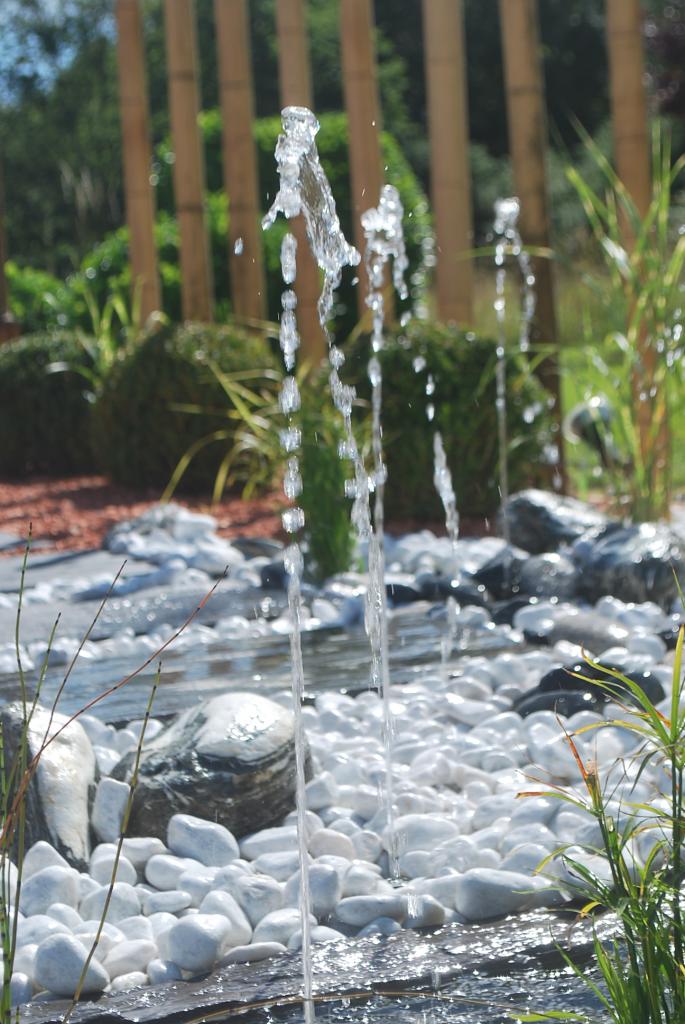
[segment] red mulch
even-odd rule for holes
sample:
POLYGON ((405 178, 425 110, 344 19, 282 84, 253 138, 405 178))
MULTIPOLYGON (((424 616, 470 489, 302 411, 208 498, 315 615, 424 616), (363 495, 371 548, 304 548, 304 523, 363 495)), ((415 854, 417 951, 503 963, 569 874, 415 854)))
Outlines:
MULTIPOLYGON (((52 479, 37 477, 19 481, 0 481, 0 530, 26 537, 30 523, 34 542, 48 539, 57 550, 74 550, 100 547, 107 532, 115 523, 137 516, 159 501, 159 492, 117 486, 101 475, 52 479)), ((175 502, 195 511, 211 513, 217 519, 219 535, 231 538, 241 535, 271 537, 279 535, 281 527, 279 512, 284 502, 281 495, 274 494, 247 501, 235 495, 228 496, 213 508, 206 498, 174 497, 175 502)))
MULTIPOLYGON (((26 537, 31 523, 33 542, 49 541, 56 550, 79 550, 100 547, 106 534, 114 524, 137 516, 159 501, 159 491, 129 488, 113 484, 104 476, 82 476, 63 478, 34 477, 18 481, 0 480, 0 530, 26 537)), ((256 499, 246 500, 231 494, 214 507, 203 497, 174 496, 174 502, 192 510, 211 514, 217 519, 219 535, 229 538, 240 536, 284 537, 281 527, 280 512, 285 503, 282 493, 274 493, 256 499)), ((415 521, 389 522, 388 532, 394 534, 427 528, 440 535, 445 533, 444 523, 424 523, 415 521)), ((462 519, 460 530, 462 536, 479 536, 490 533, 494 524, 478 519, 462 519)))

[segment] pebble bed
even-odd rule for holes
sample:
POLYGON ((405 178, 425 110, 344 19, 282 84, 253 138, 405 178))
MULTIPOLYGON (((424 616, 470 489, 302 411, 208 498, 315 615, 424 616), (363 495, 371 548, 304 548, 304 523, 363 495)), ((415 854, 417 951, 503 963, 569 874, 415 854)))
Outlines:
MULTIPOLYGON (((538 875, 538 864, 559 848, 604 876, 607 867, 592 850, 600 840, 594 818, 548 796, 519 797, 521 791, 559 786, 583 799, 582 781, 564 734, 616 716, 615 704, 565 717, 546 709, 522 717, 511 708, 549 672, 582 656, 578 646, 564 640, 549 648, 510 650, 492 657, 462 657, 446 666, 432 665, 416 681, 392 688, 394 791, 401 883, 390 881, 384 786, 383 707, 376 692, 324 693, 302 711, 314 769, 307 791, 313 941, 332 942, 343 936, 387 935, 397 930, 485 920, 530 909, 556 906, 577 891, 580 881, 560 854, 538 875)), ((301 946, 297 838, 294 812, 278 826, 238 839, 221 825, 181 813, 170 818, 166 840, 127 837, 123 842, 105 922, 82 989, 85 994, 121 991, 197 975, 222 965, 263 959, 301 946)), ((129 786, 108 776, 117 761, 139 743, 140 720, 118 729, 85 715, 80 720, 92 743, 101 774, 91 822, 100 843, 92 851, 87 872, 78 873, 47 842, 36 843, 25 856, 12 990, 13 1003, 73 995, 90 947, 95 941, 114 870, 118 833, 129 786)), ((581 756, 596 763, 616 820, 630 813, 626 802, 658 802, 668 782, 660 766, 651 764, 639 775, 632 734, 614 725, 575 737, 581 756)), ((630 628, 627 645, 593 653, 629 671, 651 671, 665 690, 664 711, 670 701, 671 655, 660 635, 677 621, 654 604, 631 605, 605 596, 593 608, 598 620, 630 628)), ((456 613, 456 632, 502 630, 516 645, 523 629, 542 627, 575 606, 542 600, 516 611, 512 626, 494 626, 486 608, 464 605, 456 613)), ((358 620, 362 600, 348 575, 310 603, 310 628, 358 620)), ((416 535, 393 545, 394 571, 417 578, 445 556, 445 542, 416 535)), ((462 542, 460 569, 487 561, 498 541, 462 542)), ((272 621, 234 623, 234 629, 287 630, 283 616, 272 621)), ((657 837, 644 831, 631 852, 643 862, 657 837)), ((243 577, 260 571, 253 558, 240 566, 243 577)), ((285 689, 271 697, 289 708, 291 697, 285 689)), ((148 738, 163 728, 161 721, 150 721, 148 738)), ((14 868, 7 882, 11 893, 17 881, 14 868)))

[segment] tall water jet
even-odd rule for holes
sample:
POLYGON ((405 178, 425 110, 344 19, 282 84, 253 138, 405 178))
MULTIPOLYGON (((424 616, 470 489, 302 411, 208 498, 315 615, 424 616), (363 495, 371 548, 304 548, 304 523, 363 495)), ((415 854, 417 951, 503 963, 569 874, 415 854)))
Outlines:
MULTIPOLYGON (((282 111, 283 132, 279 136, 275 152, 279 176, 279 190, 261 225, 266 230, 273 225, 279 212, 289 219, 302 214, 309 243, 319 266, 324 271, 324 284, 318 304, 319 317, 329 348, 331 393, 345 424, 345 455, 353 459, 355 469, 353 518, 360 537, 370 537, 369 484, 352 430, 351 416, 355 390, 342 384, 338 374, 345 355, 335 346, 328 324, 332 311, 334 296, 344 265, 358 265, 360 257, 356 249, 347 243, 341 229, 330 187, 318 157, 315 140, 320 125, 308 108, 288 107, 282 111)), ((292 621, 291 648, 293 701, 295 718, 297 764, 297 822, 300 875, 300 903, 302 930, 303 997, 305 1023, 311 1024, 315 1016, 312 994, 310 909, 305 788, 305 740, 301 711, 304 686, 301 640, 301 580, 303 561, 299 545, 292 543, 286 551, 289 608, 292 621)), ((288 417, 288 426, 281 436, 283 446, 289 457, 283 488, 289 500, 294 500, 302 488, 296 452, 300 445, 300 434, 290 418, 300 403, 297 382, 291 374, 299 341, 295 318, 296 296, 288 287, 283 294, 280 339, 288 375, 284 380, 281 393, 281 408, 288 417)), ((286 285, 294 283, 296 268, 296 239, 287 233, 281 249, 282 274, 286 285)), ((284 528, 292 533, 304 525, 304 512, 295 506, 283 514, 284 528)))
POLYGON ((508 468, 507 396, 506 389, 506 258, 510 243, 516 228, 520 207, 517 197, 496 200, 494 228, 495 236, 496 295, 494 305, 497 323, 496 370, 496 410, 498 430, 498 464, 500 501, 502 509, 502 531, 506 543, 510 544, 510 531, 506 511, 509 497, 508 468))
MULTIPOLYGON (((300 902, 302 934, 303 994, 305 1024, 314 1022, 313 985, 311 966, 311 946, 308 842, 306 819, 306 745, 302 717, 302 705, 304 694, 304 679, 301 638, 301 586, 303 559, 299 543, 294 539, 286 549, 284 562, 288 578, 288 604, 292 627, 290 632, 291 678, 295 731, 297 824, 300 879, 300 902)), ((292 536, 304 526, 304 511, 294 503, 303 489, 297 453, 301 443, 301 431, 294 425, 293 414, 300 406, 300 396, 296 379, 293 375, 297 350, 300 343, 295 313, 297 298, 291 287, 295 280, 297 240, 288 232, 281 242, 281 271, 286 288, 283 292, 279 337, 287 374, 282 383, 279 399, 280 409, 286 417, 287 425, 280 435, 281 444, 288 457, 284 479, 284 493, 291 505, 282 515, 283 528, 292 536)))
POLYGON ((395 828, 393 774, 393 723, 391 707, 387 623, 387 599, 385 587, 384 520, 384 488, 386 472, 383 456, 381 414, 382 402, 382 369, 379 356, 384 346, 385 305, 383 291, 386 266, 393 260, 393 283, 400 299, 406 299, 408 292, 404 276, 408 266, 403 231, 403 209, 397 188, 386 184, 381 191, 379 205, 366 211, 361 218, 365 241, 365 263, 370 287, 366 302, 372 314, 371 356, 368 365, 368 374, 372 389, 372 449, 374 461, 372 487, 375 493, 373 527, 369 540, 368 568, 369 578, 366 607, 366 627, 370 642, 372 661, 372 682, 382 695, 384 711, 383 735, 385 758, 385 805, 391 879, 398 881, 400 876, 398 840, 395 828))

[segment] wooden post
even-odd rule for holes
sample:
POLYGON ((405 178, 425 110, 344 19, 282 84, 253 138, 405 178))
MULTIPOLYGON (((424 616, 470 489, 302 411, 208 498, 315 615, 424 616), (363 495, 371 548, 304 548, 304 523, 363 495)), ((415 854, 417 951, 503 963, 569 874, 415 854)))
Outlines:
MULTIPOLYGON (((531 247, 550 248, 550 230, 545 159, 547 140, 543 77, 541 64, 536 0, 500 0, 500 12, 510 146, 515 190, 520 200, 520 227, 524 244, 531 247)), ((536 279, 537 305, 531 333, 533 343, 557 346, 557 336, 552 262, 548 258, 533 258, 532 263, 536 279)), ((557 431, 555 441, 559 449, 559 471, 564 481, 564 468, 558 357, 555 350, 539 364, 537 374, 554 399, 557 431)))
POLYGON ((7 259, 5 225, 4 180, 2 164, 0 160, 0 343, 8 342, 20 334, 20 327, 14 320, 9 307, 9 291, 5 271, 5 264, 7 259))
POLYGON ((152 160, 149 127, 149 118, 142 23, 139 0, 116 0, 117 44, 119 95, 123 152, 125 199, 128 230, 133 292, 140 288, 140 313, 144 322, 153 311, 161 309, 161 294, 154 235, 155 203, 150 179, 152 160))
POLYGON ((613 137, 616 168, 619 177, 632 197, 641 216, 645 216, 651 201, 651 174, 646 92, 644 82, 644 62, 640 0, 607 0, 606 13, 613 137))
MULTIPOLYGON (((305 0, 276 0, 276 15, 279 67, 279 81, 281 106, 303 106, 313 109, 313 101, 309 55, 305 17, 305 0)), ((291 225, 298 244, 297 255, 297 273, 295 288, 298 300, 297 317, 302 349, 303 358, 314 367, 318 366, 325 355, 326 347, 318 316, 317 306, 321 285, 319 271, 307 241, 302 218, 298 217, 291 225)))
POLYGON ((473 275, 472 260, 467 255, 473 244, 469 155, 469 141, 462 1, 458 0, 423 0, 424 44, 431 151, 430 175, 437 248, 436 283, 437 314, 441 320, 471 325, 473 314, 473 275))
POLYGON ((165 0, 165 25, 170 114, 174 155, 174 181, 175 201, 180 231, 181 292, 183 317, 188 320, 211 321, 213 317, 213 291, 209 245, 204 216, 204 163, 201 140, 197 121, 199 110, 199 88, 197 66, 197 48, 193 0, 165 0))
POLYGON ((229 202, 229 255, 233 311, 239 317, 264 319, 266 312, 266 297, 259 201, 258 176, 253 130, 254 112, 253 86, 248 17, 246 0, 215 0, 220 99, 222 118, 222 145, 224 186, 229 202), (237 239, 242 239, 242 244, 236 254, 237 239))
MULTIPOLYGON (((372 0, 340 0, 340 28, 342 55, 343 88, 349 128, 349 152, 354 242, 362 253, 364 248, 364 238, 360 217, 363 212, 379 203, 383 179, 380 143, 380 108, 377 81, 373 34, 374 30, 372 0)), ((369 288, 363 262, 359 269, 360 285, 357 291, 360 318, 366 311, 365 299, 369 288)))

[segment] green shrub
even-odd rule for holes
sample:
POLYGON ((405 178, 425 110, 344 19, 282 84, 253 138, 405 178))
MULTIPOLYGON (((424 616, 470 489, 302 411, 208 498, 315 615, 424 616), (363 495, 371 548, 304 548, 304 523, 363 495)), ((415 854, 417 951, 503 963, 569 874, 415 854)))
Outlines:
POLYGON ((9 293, 9 303, 11 312, 25 334, 47 330, 68 329, 81 322, 85 327, 86 309, 84 301, 69 281, 65 282, 59 280, 48 272, 30 267, 20 267, 11 260, 6 262, 5 269, 9 293))
POLYGON ((343 440, 344 432, 340 417, 331 400, 327 380, 322 374, 301 384, 302 407, 298 415, 302 436, 300 459, 303 487, 299 502, 305 514, 304 534, 308 549, 306 560, 307 571, 314 579, 321 581, 334 574, 349 569, 354 551, 354 536, 350 517, 352 504, 344 495, 345 479, 351 474, 350 463, 341 461, 338 455, 338 443, 343 440))
MULTIPOLYGON (((227 425, 227 395, 208 363, 227 373, 274 369, 275 362, 265 338, 246 334, 233 326, 187 324, 173 329, 166 328, 147 336, 122 360, 114 366, 95 409, 95 434, 101 467, 117 481, 125 484, 164 487, 169 481, 180 460, 194 442, 227 425)), ((210 445, 193 458, 182 480, 183 489, 210 493, 213 487, 218 466, 226 450, 226 441, 221 445, 210 445)))
POLYGON ((7 476, 21 476, 33 472, 56 474, 91 471, 95 465, 90 443, 91 406, 85 395, 87 388, 84 378, 76 372, 50 372, 51 363, 87 363, 87 354, 83 346, 73 334, 63 333, 29 335, 0 347, 0 473, 7 476))
MULTIPOLYGON (((433 483, 433 434, 440 429, 457 496, 458 509, 463 516, 491 515, 498 507, 498 450, 495 396, 495 342, 439 324, 414 321, 407 330, 389 335, 382 356, 383 376, 383 429, 388 478, 386 486, 386 517, 391 520, 439 521, 445 516, 433 483), (427 374, 432 374, 437 388, 430 400, 425 393, 427 374), (412 368, 415 357, 425 359, 425 369, 418 373, 412 368), (429 422, 425 411, 429 400, 435 405, 434 422, 429 422)), ((512 491, 542 478, 541 453, 550 433, 545 391, 516 356, 508 357, 509 480, 512 491)), ((364 349, 363 364, 355 369, 360 393, 369 393, 365 377, 366 344, 358 346, 355 362, 362 363, 360 350, 364 349)))

